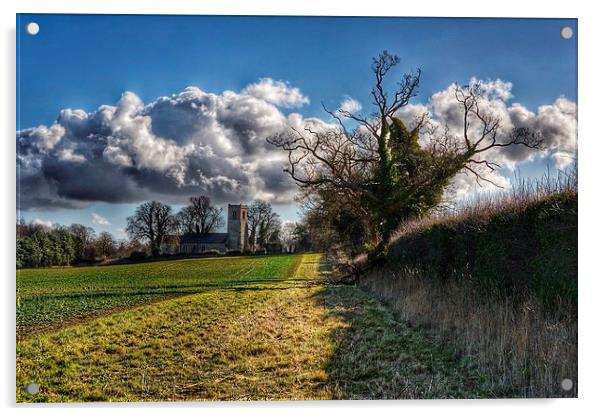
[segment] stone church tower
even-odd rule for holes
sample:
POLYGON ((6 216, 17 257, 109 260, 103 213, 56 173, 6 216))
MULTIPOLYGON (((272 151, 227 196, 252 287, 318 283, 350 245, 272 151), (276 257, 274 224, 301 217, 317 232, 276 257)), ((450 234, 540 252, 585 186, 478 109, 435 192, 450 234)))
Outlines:
POLYGON ((249 239, 248 232, 248 206, 240 204, 241 205, 236 205, 228 204, 227 235, 228 233, 227 246, 229 250, 239 250, 242 252, 249 248, 248 239, 249 239))

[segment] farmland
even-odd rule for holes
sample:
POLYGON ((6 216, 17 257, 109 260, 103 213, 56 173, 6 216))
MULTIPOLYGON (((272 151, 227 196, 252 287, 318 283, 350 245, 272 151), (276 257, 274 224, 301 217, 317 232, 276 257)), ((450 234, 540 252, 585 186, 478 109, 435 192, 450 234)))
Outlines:
POLYGON ((19 318, 26 333, 17 343, 17 401, 77 401, 252 400, 374 398, 483 397, 492 393, 479 390, 479 375, 470 370, 468 363, 457 358, 443 343, 397 320, 392 312, 370 295, 356 287, 326 284, 327 266, 320 255, 183 260, 122 266, 24 271, 18 278, 20 297, 19 318), (31 382, 39 383, 42 389, 36 397, 24 393, 24 387, 31 382), (55 325, 36 319, 36 314, 55 316, 55 325), (66 325, 56 325, 56 320, 72 321, 66 325), (65 307, 64 298, 75 299, 65 307))
POLYGON ((48 327, 55 327, 69 322, 115 310, 187 293, 196 292, 218 287, 233 287, 265 284, 270 281, 274 284, 293 273, 299 258, 295 256, 261 257, 193 259, 97 267, 51 268, 18 270, 17 275, 17 331, 20 336, 48 327))

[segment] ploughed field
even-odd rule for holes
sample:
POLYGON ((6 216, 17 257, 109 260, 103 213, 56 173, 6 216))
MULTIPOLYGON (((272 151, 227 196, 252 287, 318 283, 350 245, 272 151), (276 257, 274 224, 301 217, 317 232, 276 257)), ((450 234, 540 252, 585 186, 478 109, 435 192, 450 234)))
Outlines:
POLYGON ((38 401, 117 401, 310 399, 483 397, 491 394, 479 390, 480 378, 468 363, 456 357, 443 343, 399 321, 390 310, 358 287, 328 284, 328 266, 320 254, 281 256, 212 258, 153 262, 127 265, 21 270, 17 274, 17 400, 21 402, 38 401), (30 383, 39 383, 41 393, 30 396, 24 389, 30 383))

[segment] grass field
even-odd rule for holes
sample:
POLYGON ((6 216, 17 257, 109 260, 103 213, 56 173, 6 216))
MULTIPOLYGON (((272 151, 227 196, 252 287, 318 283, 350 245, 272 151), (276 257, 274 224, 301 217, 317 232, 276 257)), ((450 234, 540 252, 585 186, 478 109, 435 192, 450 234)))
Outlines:
POLYGON ((397 320, 387 308, 358 287, 329 285, 323 281, 328 269, 321 256, 316 255, 190 260, 151 263, 114 267, 113 273, 104 268, 32 270, 19 276, 18 288, 30 296, 37 296, 49 316, 62 307, 53 294, 75 293, 86 306, 85 291, 123 288, 127 293, 114 303, 91 302, 95 307, 85 306, 89 314, 62 328, 52 327, 32 318, 36 311, 32 302, 21 315, 32 334, 17 342, 17 401, 118 401, 307 399, 484 397, 492 394, 479 390, 479 375, 470 370, 470 364, 455 357, 444 344, 397 320), (152 297, 169 295, 149 291, 151 298, 125 299, 141 291, 168 288, 198 293, 169 293, 170 299, 152 297), (25 385, 32 382, 40 383, 41 391, 35 397, 24 392, 25 385))
POLYGON ((17 333, 20 338, 50 328, 55 328, 101 314, 182 294, 219 288, 279 283, 286 278, 291 278, 299 261, 300 256, 271 256, 265 257, 215 258, 152 262, 126 265, 58 268, 26 269, 17 271, 17 333))

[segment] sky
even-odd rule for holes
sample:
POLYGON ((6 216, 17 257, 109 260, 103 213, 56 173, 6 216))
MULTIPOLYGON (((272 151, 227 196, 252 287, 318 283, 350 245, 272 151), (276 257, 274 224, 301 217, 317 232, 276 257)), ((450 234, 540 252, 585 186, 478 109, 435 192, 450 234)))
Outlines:
MULTIPOLYGON (((489 92, 487 105, 510 125, 527 125, 541 130, 549 139, 549 149, 536 156, 522 152, 498 154, 502 169, 494 177, 507 184, 518 169, 524 176, 539 176, 548 168, 564 168, 576 149, 577 67, 577 21, 573 19, 497 19, 278 17, 84 15, 17 15, 17 125, 18 211, 25 220, 52 223, 82 223, 123 238, 126 219, 140 202, 156 198, 179 208, 190 195, 208 194, 220 205, 250 201, 256 196, 270 201, 284 220, 296 220, 299 211, 294 201, 295 187, 282 171, 284 156, 265 142, 265 137, 288 127, 329 121, 321 103, 332 109, 346 107, 370 113, 371 59, 384 49, 401 57, 397 75, 420 67, 422 74, 419 94, 407 109, 407 118, 424 109, 431 111, 435 123, 454 125, 450 115, 450 85, 480 80, 489 92), (36 36, 27 35, 25 26, 34 20, 41 28, 36 36), (575 36, 567 40, 559 35, 564 26, 572 27, 575 36)), ((460 190, 476 189, 469 179, 459 179, 460 190)))

